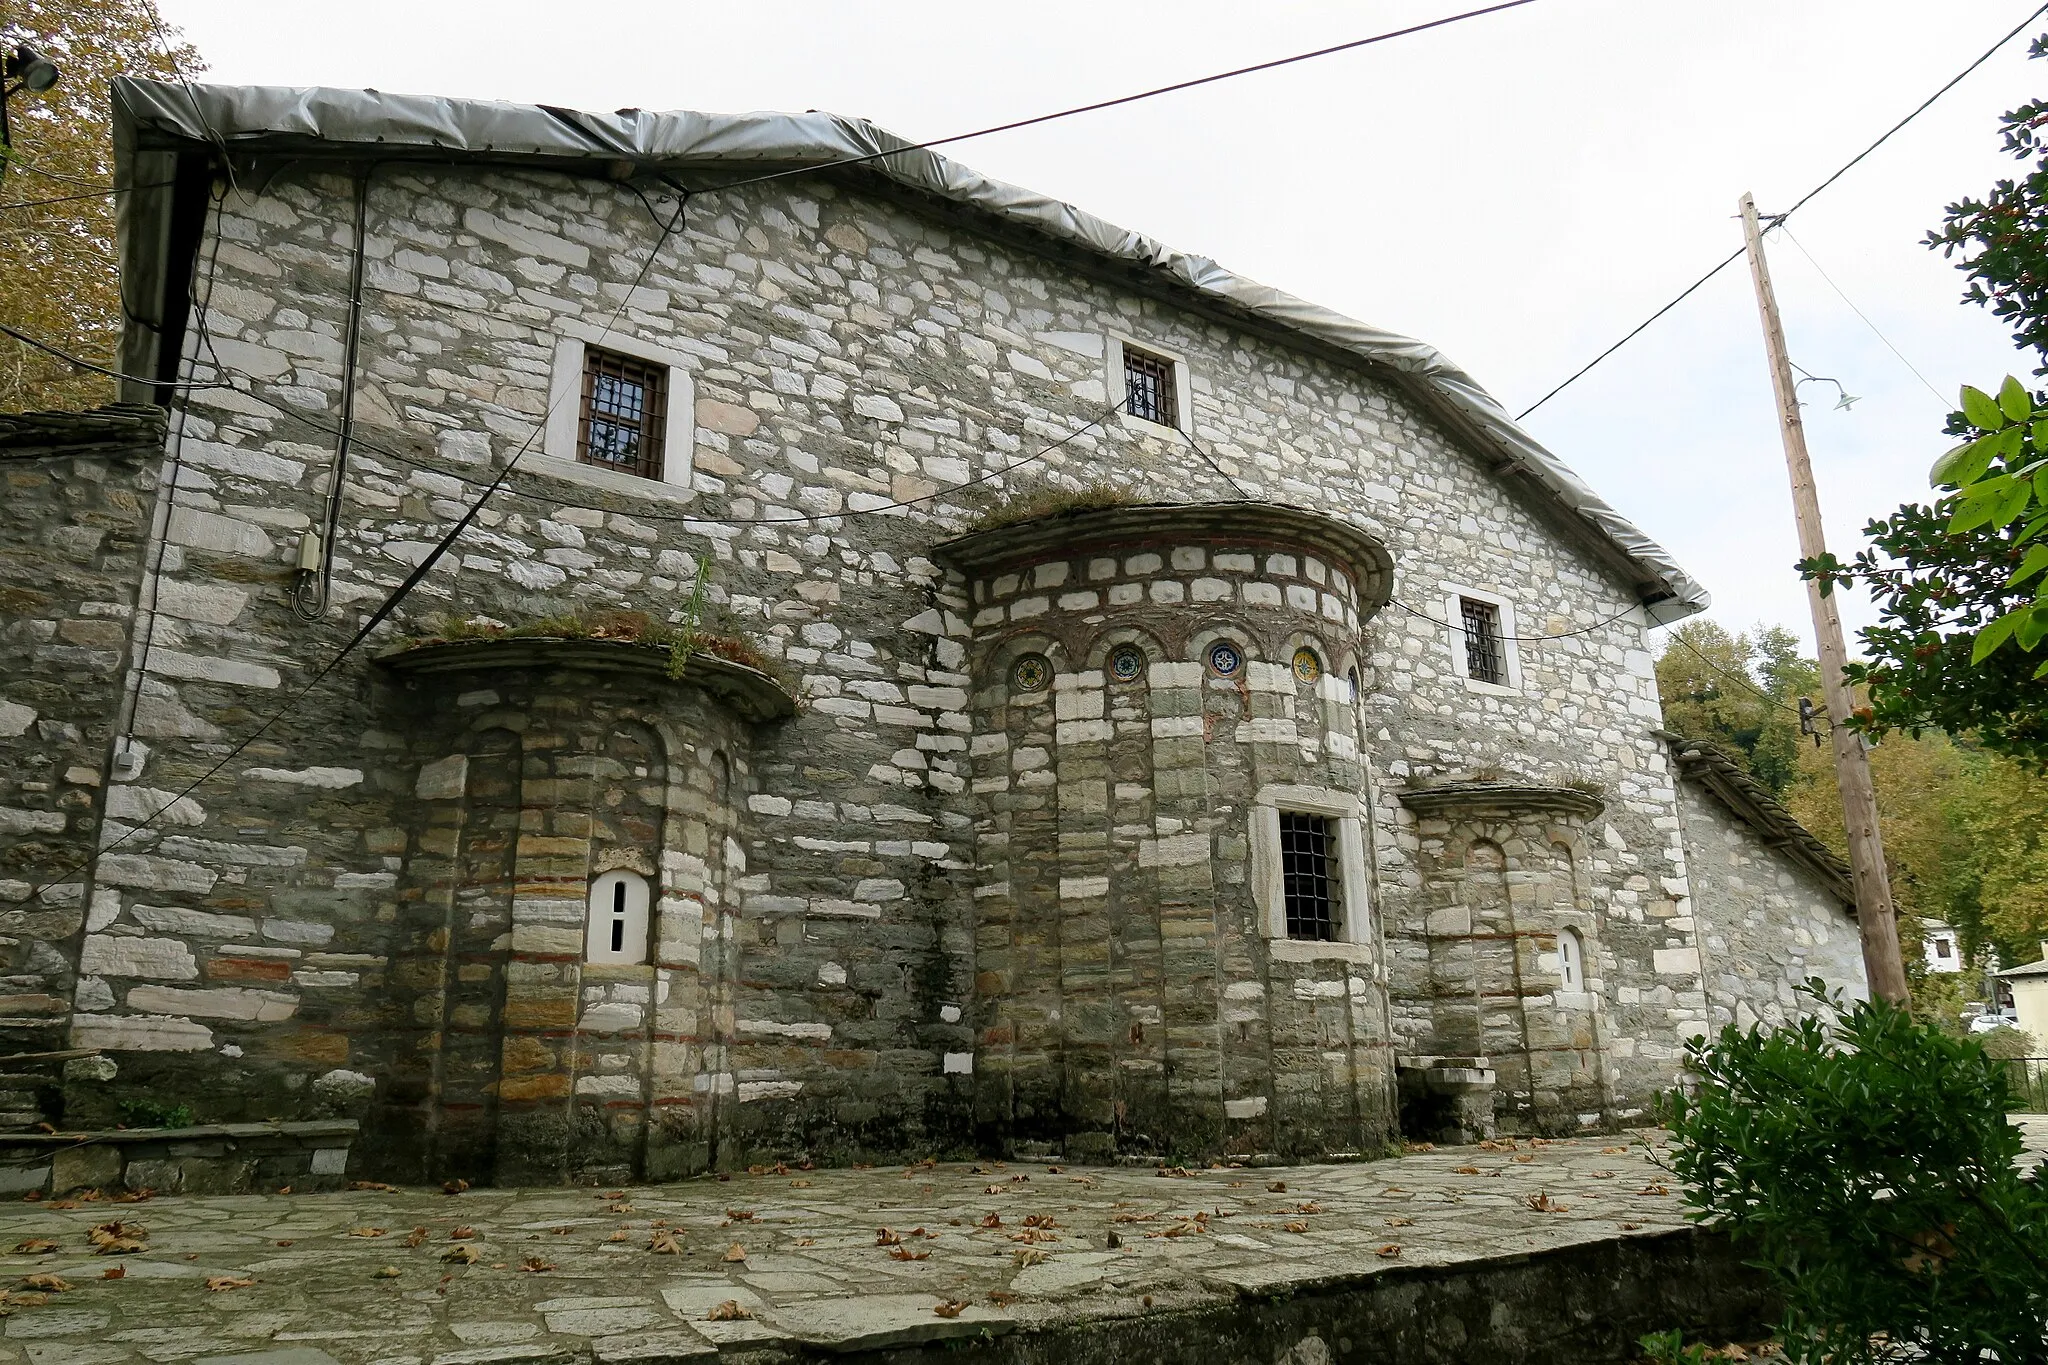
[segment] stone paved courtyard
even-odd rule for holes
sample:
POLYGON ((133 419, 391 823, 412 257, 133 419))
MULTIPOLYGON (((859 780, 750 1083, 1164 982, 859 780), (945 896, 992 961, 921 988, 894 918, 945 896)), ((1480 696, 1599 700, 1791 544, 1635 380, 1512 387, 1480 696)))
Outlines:
MULTIPOLYGON (((259 1355, 276 1365, 370 1362, 440 1365, 578 1358, 647 1362, 766 1352, 844 1351, 1142 1316, 1367 1280, 1397 1267, 1443 1269, 1620 1239, 1663 1237, 1682 1225, 1682 1201, 1663 1171, 1655 1134, 1428 1150, 1374 1163, 1179 1172, 984 1162, 867 1170, 772 1170, 649 1188, 433 1191, 368 1188, 345 1193, 9 1203, 0 1223, 10 1293, 0 1350, 6 1365, 87 1365, 259 1355), (92 1229, 117 1220, 143 1250, 95 1255, 92 1229), (31 1287, 32 1276, 56 1276, 70 1287, 50 1294, 31 1287)), ((2048 1128, 2033 1120, 2032 1146, 2048 1148, 2048 1128)))

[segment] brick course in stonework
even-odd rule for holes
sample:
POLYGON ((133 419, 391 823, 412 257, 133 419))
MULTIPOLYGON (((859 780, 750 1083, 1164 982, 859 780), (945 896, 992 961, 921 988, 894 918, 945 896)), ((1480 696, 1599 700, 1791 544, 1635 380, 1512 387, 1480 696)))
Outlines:
MULTIPOLYGON (((1662 739, 1645 615, 1611 563, 1472 454, 1390 380, 862 179, 817 177, 697 195, 666 240, 637 197, 615 183, 486 163, 380 165, 365 181, 312 157, 226 188, 203 224, 182 374, 228 381, 185 394, 150 479, 168 489, 159 533, 100 596, 159 603, 148 659, 124 664, 147 754, 134 772, 107 766, 111 691, 91 743, 117 849, 98 860, 88 932, 43 976, 76 1045, 106 1048, 135 1094, 188 1099, 205 1119, 364 1117, 364 1171, 522 1180, 659 1176, 801 1156, 834 1163, 966 1150, 1300 1157, 1381 1150, 1397 1136, 1396 1069, 1485 1057, 1504 1126, 1562 1132, 1638 1119, 1721 1002, 1703 982, 1678 776, 1662 739), (619 610, 686 627, 701 569, 713 623, 759 650, 769 674, 617 667, 591 653, 476 649, 448 668, 407 668, 403 646, 449 632, 619 610), (592 343, 672 367, 666 477, 641 480, 559 458, 550 396, 592 343), (1294 810, 1329 822, 1344 895, 1332 942, 1289 939, 1279 907, 1278 817, 1294 810), (584 961, 585 888, 612 869, 652 883, 651 955, 628 966, 584 961), (1185 360, 1190 433, 1119 415, 1121 337, 1185 360), (1464 592, 1511 604, 1513 687, 1467 679, 1453 603, 1464 592), (310 692, 298 692, 515 458, 503 485, 370 642, 310 692), (323 526, 339 479, 328 608, 308 621, 290 603, 302 536, 323 526), (145 827, 139 822, 279 707, 283 714, 212 782, 145 827), (1586 989, 1558 991, 1556 934, 1569 927, 1586 943, 1586 989), (365 193, 358 361, 347 373, 357 192, 365 193), (345 463, 336 457, 344 385, 357 423, 345 463)), ((24 705, 33 664, 8 662, 0 715, 24 705)), ((79 891, 23 915, 80 919, 79 891)))

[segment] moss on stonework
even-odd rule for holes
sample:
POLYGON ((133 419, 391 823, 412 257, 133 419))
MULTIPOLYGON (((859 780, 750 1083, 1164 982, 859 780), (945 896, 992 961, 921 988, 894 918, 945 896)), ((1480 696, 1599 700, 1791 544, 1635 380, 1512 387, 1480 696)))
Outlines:
POLYGON ((1005 500, 982 515, 972 527, 972 531, 985 531, 1061 515, 1133 505, 1140 499, 1128 489, 1105 483, 1093 483, 1077 489, 1051 486, 1005 500))
POLYGON ((657 621, 644 612, 620 610, 552 615, 511 624, 484 617, 436 617, 428 620, 425 634, 406 642, 406 649, 467 640, 532 638, 616 641, 670 649, 672 674, 680 677, 691 654, 701 652, 775 676, 778 667, 744 638, 687 624, 675 625, 657 621))

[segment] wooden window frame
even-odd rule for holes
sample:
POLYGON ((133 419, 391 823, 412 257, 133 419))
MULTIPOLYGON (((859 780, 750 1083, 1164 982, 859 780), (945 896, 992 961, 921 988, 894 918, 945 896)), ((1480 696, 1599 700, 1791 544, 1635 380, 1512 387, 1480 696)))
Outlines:
POLYGON ((668 409, 668 367, 617 351, 586 344, 579 387, 576 459, 582 464, 655 481, 664 479, 668 409), (629 463, 592 454, 592 426, 601 425, 633 432, 639 438, 636 458, 629 463), (599 409, 599 381, 605 378, 638 385, 642 396, 638 412, 629 416, 599 409))

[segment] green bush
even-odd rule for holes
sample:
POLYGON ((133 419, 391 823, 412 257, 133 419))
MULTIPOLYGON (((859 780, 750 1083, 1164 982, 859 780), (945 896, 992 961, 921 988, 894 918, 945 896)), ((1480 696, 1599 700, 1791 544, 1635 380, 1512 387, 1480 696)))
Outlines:
POLYGON ((1953 1037, 1881 1002, 1846 1006, 1815 981, 1807 988, 1823 1009, 1777 1029, 1725 1027, 1717 1038, 1688 1044, 1689 1091, 1670 1096, 1665 1116, 1676 1136, 1672 1168, 1686 1182, 1690 1216, 1724 1229, 1774 1282, 1786 1304, 1780 1340, 1793 1361, 1852 1365, 1888 1361, 2048 1363, 2048 1161, 2029 1180, 2021 1170, 2022 1136, 2007 1120, 2006 1070, 1971 1039, 1953 1037))

